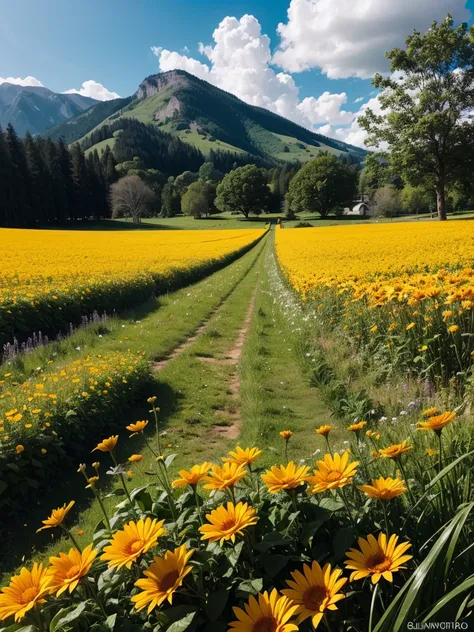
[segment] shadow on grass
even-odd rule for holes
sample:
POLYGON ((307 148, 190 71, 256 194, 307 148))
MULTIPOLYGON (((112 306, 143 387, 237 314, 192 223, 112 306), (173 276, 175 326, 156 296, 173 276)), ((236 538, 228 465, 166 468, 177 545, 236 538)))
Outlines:
MULTIPOLYGON (((50 488, 42 493, 34 504, 26 504, 20 514, 10 521, 2 519, 0 531, 1 550, 0 561, 0 574, 12 572, 22 562, 23 556, 30 557, 33 552, 41 552, 63 534, 59 529, 48 529, 37 534, 36 530, 42 526, 42 521, 50 515, 53 509, 75 500, 75 504, 67 519, 68 524, 72 524, 77 518, 78 514, 89 508, 94 500, 93 492, 85 488, 85 480, 82 474, 77 472, 79 461, 64 464, 62 480, 52 481, 50 488)), ((140 453, 146 449, 142 435, 135 436, 133 442, 128 441, 129 433, 126 429, 127 425, 138 420, 149 419, 148 438, 153 432, 155 420, 145 399, 151 395, 156 395, 160 406, 160 432, 167 428, 167 421, 176 409, 182 396, 176 392, 167 384, 155 379, 147 388, 147 392, 140 393, 140 402, 124 411, 123 419, 117 420, 114 426, 109 428, 109 435, 118 434, 119 440, 116 450, 116 457, 119 463, 127 464, 128 457, 133 453, 140 453)), ((118 479, 107 476, 106 472, 112 464, 109 454, 88 451, 89 445, 79 460, 87 464, 89 475, 92 475, 91 463, 97 460, 101 462, 99 487, 102 497, 118 485, 118 479)), ((117 496, 117 504, 123 499, 117 496)))

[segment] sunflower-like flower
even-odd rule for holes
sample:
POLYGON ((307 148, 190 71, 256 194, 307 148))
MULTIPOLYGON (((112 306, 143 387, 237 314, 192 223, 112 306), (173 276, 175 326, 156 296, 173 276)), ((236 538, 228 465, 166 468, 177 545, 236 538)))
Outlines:
POLYGON ((0 598, 0 621, 14 616, 15 623, 21 621, 29 610, 33 608, 38 604, 45 603, 45 597, 51 593, 50 584, 51 580, 42 564, 34 563, 33 567, 31 571, 25 568, 21 569, 20 574, 12 577, 9 585, 1 589, 0 598))
POLYGON ((255 462, 262 453, 262 451, 255 447, 243 449, 237 445, 235 451, 229 451, 229 457, 225 457, 221 460, 226 463, 234 463, 238 465, 249 465, 255 462))
POLYGON ((258 520, 255 510, 246 503, 239 502, 236 506, 233 502, 228 502, 226 507, 222 505, 210 513, 206 515, 206 520, 211 524, 204 524, 199 529, 202 535, 201 540, 208 540, 212 542, 218 541, 222 547, 223 542, 230 539, 234 543, 237 535, 243 535, 243 529, 256 524, 258 520))
POLYGON ((407 491, 404 481, 398 478, 394 479, 390 477, 385 478, 381 477, 372 481, 372 485, 364 485, 357 487, 371 498, 382 500, 390 500, 401 495, 407 491))
POLYGON ((270 595, 266 591, 257 595, 258 600, 253 596, 250 597, 248 602, 244 605, 245 610, 237 607, 233 608, 234 613, 238 620, 231 622, 228 632, 297 632, 299 627, 290 621, 295 614, 298 608, 292 601, 285 596, 280 596, 277 590, 274 588, 270 595))
POLYGON ((116 435, 103 440, 103 441, 98 444, 92 451, 92 452, 98 450, 104 452, 112 452, 116 446, 119 437, 120 436, 116 435))
POLYGON ((145 572, 146 578, 141 578, 135 582, 135 586, 141 589, 141 592, 133 596, 132 599, 138 611, 148 606, 148 613, 167 600, 170 604, 172 603, 173 595, 183 583, 185 577, 192 571, 192 566, 186 566, 194 550, 186 550, 186 546, 182 545, 173 551, 166 551, 164 555, 160 557, 156 556, 151 564, 145 572))
POLYGON ((330 425, 322 425, 314 431, 318 434, 322 436, 327 437, 332 430, 332 426, 330 425))
POLYGON ((388 458, 395 460, 399 459, 402 455, 407 453, 411 451, 413 447, 406 439, 399 444, 394 444, 385 448, 378 450, 381 457, 388 458))
POLYGON ((216 490, 224 490, 233 487, 234 485, 248 474, 248 470, 242 465, 238 465, 235 463, 225 463, 221 468, 219 465, 214 465, 209 475, 205 477, 206 484, 204 485, 205 489, 216 490))
POLYGON ((37 530, 37 533, 42 530, 50 528, 59 527, 64 521, 66 516, 71 509, 75 503, 75 501, 70 501, 67 505, 65 504, 61 507, 53 510, 51 514, 47 519, 42 521, 44 526, 37 530))
POLYGON ((98 553, 90 544, 81 553, 75 548, 70 549, 68 554, 61 552, 58 557, 51 556, 49 560, 51 565, 48 571, 48 575, 51 579, 50 589, 58 597, 67 590, 71 593, 75 590, 81 579, 88 574, 98 553))
POLYGON ((423 411, 422 415, 424 418, 428 418, 433 416, 439 413, 439 409, 436 407, 432 407, 423 411))
POLYGON ((456 412, 451 412, 447 411, 437 416, 432 416, 426 421, 422 421, 418 422, 418 426, 417 430, 432 430, 437 433, 440 433, 444 427, 450 424, 456 417, 456 412))
POLYGON ((183 470, 179 471, 180 478, 173 481, 171 486, 174 488, 183 487, 187 485, 193 486, 197 486, 201 480, 205 478, 210 470, 213 466, 213 463, 205 462, 199 465, 195 465, 189 470, 183 470))
POLYGON ((347 428, 348 431, 354 432, 358 432, 362 430, 367 424, 367 422, 365 421, 359 421, 361 422, 350 424, 347 428))
POLYGON ((298 625, 311 616, 313 628, 317 628, 326 610, 337 610, 336 603, 346 596, 339 592, 346 582, 348 578, 341 578, 342 570, 338 569, 331 570, 331 564, 326 564, 322 569, 318 562, 313 561, 311 566, 304 564, 303 573, 298 570, 291 572, 293 580, 287 580, 288 589, 282 590, 282 594, 298 605, 297 616, 298 625))
POLYGON ((132 521, 125 525, 124 529, 115 533, 109 545, 104 548, 104 553, 101 557, 101 560, 108 561, 108 566, 120 568, 125 565, 129 570, 133 563, 141 556, 146 553, 157 544, 158 539, 166 530, 163 528, 164 520, 158 521, 149 517, 144 520, 132 521))
POLYGON ((377 583, 381 577, 390 582, 394 581, 392 573, 400 570, 404 568, 403 564, 413 557, 410 555, 405 555, 406 551, 411 547, 410 543, 405 542, 397 545, 398 540, 398 536, 392 535, 387 542, 387 535, 383 533, 379 533, 377 541, 373 535, 369 535, 367 539, 361 538, 358 539, 360 550, 351 548, 346 554, 349 559, 345 561, 346 568, 353 571, 350 578, 351 580, 358 580, 370 576, 373 584, 377 583))
POLYGON ((126 429, 130 431, 131 433, 130 438, 138 434, 142 434, 148 424, 148 420, 143 420, 145 421, 138 421, 126 426, 126 429))
POLYGON ((284 430, 280 432, 279 433, 280 437, 284 439, 286 441, 290 441, 288 440, 292 437, 293 433, 291 430, 284 430))
POLYGON ((309 477, 308 481, 311 487, 311 493, 314 494, 333 489, 341 488, 351 483, 357 471, 358 461, 349 462, 349 454, 347 451, 341 456, 338 452, 333 456, 329 454, 324 455, 324 460, 319 460, 316 464, 318 469, 313 469, 313 476, 309 477))
POLYGON ((310 469, 308 466, 303 466, 297 467, 293 461, 290 461, 287 466, 282 465, 278 467, 273 465, 271 469, 266 471, 261 477, 267 487, 269 492, 273 494, 277 494, 281 491, 293 490, 298 488, 306 482, 310 469))

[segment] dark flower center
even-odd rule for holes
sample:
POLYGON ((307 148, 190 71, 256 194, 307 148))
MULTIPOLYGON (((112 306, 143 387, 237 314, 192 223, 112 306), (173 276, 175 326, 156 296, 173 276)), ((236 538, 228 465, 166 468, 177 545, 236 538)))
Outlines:
POLYGON ((252 628, 252 632, 276 632, 278 626, 277 622, 274 617, 263 617, 256 622, 252 628))
POLYGON ((324 586, 312 586, 304 592, 303 597, 303 603, 305 607, 309 610, 314 611, 319 611, 322 603, 327 596, 327 592, 324 586))
POLYGON ((173 570, 168 573, 161 579, 160 584, 160 590, 164 592, 174 587, 179 577, 179 570, 173 570))

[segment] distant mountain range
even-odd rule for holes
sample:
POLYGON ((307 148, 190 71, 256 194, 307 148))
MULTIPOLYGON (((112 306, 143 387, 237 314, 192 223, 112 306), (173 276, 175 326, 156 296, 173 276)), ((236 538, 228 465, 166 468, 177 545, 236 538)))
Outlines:
POLYGON ((0 126, 5 127, 10 121, 20 136, 24 136, 28 130, 32 135, 41 134, 46 130, 83 112, 98 102, 94 99, 77 94, 59 94, 43 87, 37 87, 21 86, 4 82, 0 86, 0 126))
POLYGON ((83 142, 88 151, 98 149, 99 153, 108 145, 113 151, 121 121, 134 120, 176 137, 198 149, 205 156, 214 151, 250 154, 264 160, 276 162, 307 162, 323 150, 356 162, 363 161, 368 152, 363 149, 317 134, 265 109, 249 105, 238 98, 182 70, 175 70, 147 77, 140 85, 135 95, 128 98, 98 103, 85 111, 61 123, 46 133, 55 139, 63 135, 68 143, 83 142))

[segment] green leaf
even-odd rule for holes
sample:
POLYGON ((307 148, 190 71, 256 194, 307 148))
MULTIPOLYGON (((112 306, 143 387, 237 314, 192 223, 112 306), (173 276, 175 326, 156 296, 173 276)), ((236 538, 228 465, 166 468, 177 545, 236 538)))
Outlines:
POLYGON ((246 580, 240 583, 235 594, 239 597, 247 598, 249 594, 250 595, 255 595, 262 590, 263 586, 263 579, 259 578, 260 579, 246 580))
POLYGON ((176 454, 169 454, 165 459, 165 466, 168 468, 176 457, 178 455, 176 454))
POLYGON ((241 541, 233 547, 227 555, 229 562, 234 569, 239 559, 244 543, 245 542, 241 541))
POLYGON ((109 630, 113 631, 114 629, 117 617, 117 613, 115 613, 113 614, 108 616, 105 622, 105 628, 106 626, 109 630))
POLYGON ((261 552, 267 552, 272 548, 278 546, 284 546, 292 543, 292 539, 283 536, 277 532, 270 532, 263 537, 262 541, 257 543, 254 548, 261 552))
POLYGON ((281 571, 286 567, 290 559, 289 556, 270 553, 261 555, 261 559, 262 559, 265 571, 272 579, 281 571))
POLYGON ((77 412, 71 409, 65 414, 65 418, 68 418, 72 416, 77 416, 77 412))
POLYGON ((455 588, 441 598, 425 617, 422 622, 428 622, 433 616, 453 599, 457 597, 466 591, 471 589, 474 585, 474 575, 472 575, 455 588))
POLYGON ((167 630, 167 632, 183 632, 188 629, 197 613, 195 612, 190 613, 182 619, 171 624, 167 630))
POLYGON ((49 629, 50 632, 55 632, 60 629, 78 619, 87 606, 87 602, 83 602, 79 604, 79 605, 61 609, 54 617, 51 621, 49 629))
POLYGON ((344 504, 342 501, 331 498, 323 498, 319 506, 329 511, 334 512, 338 511, 344 508, 344 504))
POLYGON ((346 552, 350 547, 354 540, 354 531, 352 527, 346 527, 340 529, 336 534, 333 541, 334 557, 335 555, 336 560, 340 560, 344 556, 346 552))
POLYGON ((8 484, 6 482, 2 481, 0 481, 0 496, 7 488, 8 490, 8 484))
POLYGON ((208 618, 211 622, 215 622, 221 615, 224 610, 228 600, 230 587, 224 587, 209 595, 205 608, 205 612, 208 618))

